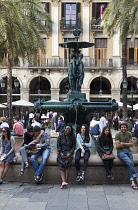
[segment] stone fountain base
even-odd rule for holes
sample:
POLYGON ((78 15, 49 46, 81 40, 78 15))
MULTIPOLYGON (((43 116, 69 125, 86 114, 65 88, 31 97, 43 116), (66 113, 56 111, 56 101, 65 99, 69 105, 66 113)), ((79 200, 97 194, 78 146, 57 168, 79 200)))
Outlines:
POLYGON ((85 93, 77 92, 71 92, 67 94, 67 98, 66 101, 73 102, 75 100, 80 100, 82 102, 87 102, 86 98, 86 94, 85 93))
POLYGON ((66 101, 56 102, 47 102, 44 100, 38 100, 35 104, 34 106, 36 110, 40 111, 41 110, 48 110, 62 114, 64 117, 64 125, 71 124, 71 125, 75 125, 75 130, 77 131, 82 124, 87 124, 89 127, 89 123, 90 119, 92 113, 102 112, 106 112, 115 111, 118 109, 118 105, 115 100, 112 100, 108 102, 86 102, 85 94, 79 92, 76 98, 76 92, 75 94, 75 98, 74 98, 72 93, 68 93, 68 95, 66 101), (79 97, 80 95, 80 99, 79 97))

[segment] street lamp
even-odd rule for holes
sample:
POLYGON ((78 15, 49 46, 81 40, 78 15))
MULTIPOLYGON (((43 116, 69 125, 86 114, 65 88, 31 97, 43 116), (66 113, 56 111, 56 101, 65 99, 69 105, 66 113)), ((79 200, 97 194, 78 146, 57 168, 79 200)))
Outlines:
MULTIPOLYGON (((11 97, 9 101, 9 104, 7 99, 8 114, 8 120, 10 131, 12 128, 12 94, 11 97)), ((11 94, 15 91, 17 91, 19 87, 19 81, 16 77, 13 82, 14 82, 14 87, 11 92, 11 94)), ((0 80, 0 84, 2 91, 4 91, 8 92, 9 91, 5 88, 6 84, 5 80, 3 78, 0 80)))
POLYGON ((40 87, 40 74, 39 77, 39 85, 38 94, 40 97, 41 92, 40 87))
POLYGON ((102 76, 100 76, 100 86, 99 95, 102 96, 102 91, 103 93, 102 88, 102 76))
POLYGON ((123 88, 126 89, 128 85, 128 83, 126 79, 125 78, 122 82, 123 88))
POLYGON ((2 91, 4 91, 5 87, 5 80, 2 78, 0 81, 2 91))
MULTIPOLYGON (((133 96, 136 92, 137 93, 138 90, 135 90, 133 88, 133 78, 131 75, 131 89, 126 92, 131 95, 132 111, 132 120, 133 118, 133 96)), ((123 84, 123 88, 127 88, 128 84, 128 82, 124 79, 122 83, 123 84)), ((138 89, 138 81, 137 79, 136 84, 137 89, 138 89)))

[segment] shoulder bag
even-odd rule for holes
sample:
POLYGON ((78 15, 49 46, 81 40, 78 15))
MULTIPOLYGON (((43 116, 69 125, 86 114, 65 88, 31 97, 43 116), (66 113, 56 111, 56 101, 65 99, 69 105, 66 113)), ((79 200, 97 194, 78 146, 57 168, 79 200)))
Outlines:
POLYGON ((58 154, 57 157, 57 162, 64 168, 68 168, 70 166, 71 158, 65 159, 62 158, 60 154, 58 154))
POLYGON ((102 157, 103 160, 111 160, 115 159, 115 156, 112 152, 111 154, 107 155, 109 154, 104 154, 102 157))

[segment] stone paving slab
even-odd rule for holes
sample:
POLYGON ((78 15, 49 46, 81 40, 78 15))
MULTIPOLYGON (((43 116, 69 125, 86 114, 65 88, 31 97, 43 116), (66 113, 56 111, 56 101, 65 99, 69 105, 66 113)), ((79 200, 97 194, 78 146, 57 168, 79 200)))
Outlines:
POLYGON ((29 200, 29 202, 39 202, 37 201, 42 202, 48 202, 50 197, 50 195, 48 194, 42 194, 42 192, 40 196, 40 194, 33 194, 29 200))
POLYGON ((121 190, 118 186, 119 185, 103 185, 104 191, 106 195, 114 195, 112 194, 117 195, 122 195, 122 191, 121 190))
POLYGON ((23 183, 6 182, 0 185, 0 210, 30 210, 34 209, 39 210, 95 210, 138 210, 138 190, 134 190, 127 184, 115 185, 117 184, 99 185, 69 185, 67 189, 60 189, 60 185, 33 184, 23 183))
POLYGON ((109 206, 111 210, 130 210, 131 209, 128 202, 124 196, 122 195, 123 196, 119 195, 107 195, 107 198, 109 206))

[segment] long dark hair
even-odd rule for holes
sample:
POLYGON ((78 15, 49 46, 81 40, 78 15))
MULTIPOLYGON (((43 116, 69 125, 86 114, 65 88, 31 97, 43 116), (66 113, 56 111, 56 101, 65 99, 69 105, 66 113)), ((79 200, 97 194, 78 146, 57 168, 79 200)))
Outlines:
MULTIPOLYGON (((89 134, 89 129, 87 125, 86 124, 82 124, 82 126, 80 127, 82 128, 83 125, 85 128, 85 142, 88 143, 89 143, 90 139, 89 134)), ((80 130, 80 135, 81 133, 81 129, 80 130)))
MULTIPOLYGON (((9 141, 11 136, 10 129, 8 127, 4 127, 1 129, 5 129, 7 133, 7 137, 9 141)), ((2 139, 5 140, 5 136, 3 135, 2 134, 2 139)))
POLYGON ((103 130, 101 134, 102 141, 106 141, 111 142, 113 141, 110 128, 107 126, 106 125, 103 129, 103 130), (109 131, 109 133, 106 137, 105 132, 105 131, 108 127, 109 131))

